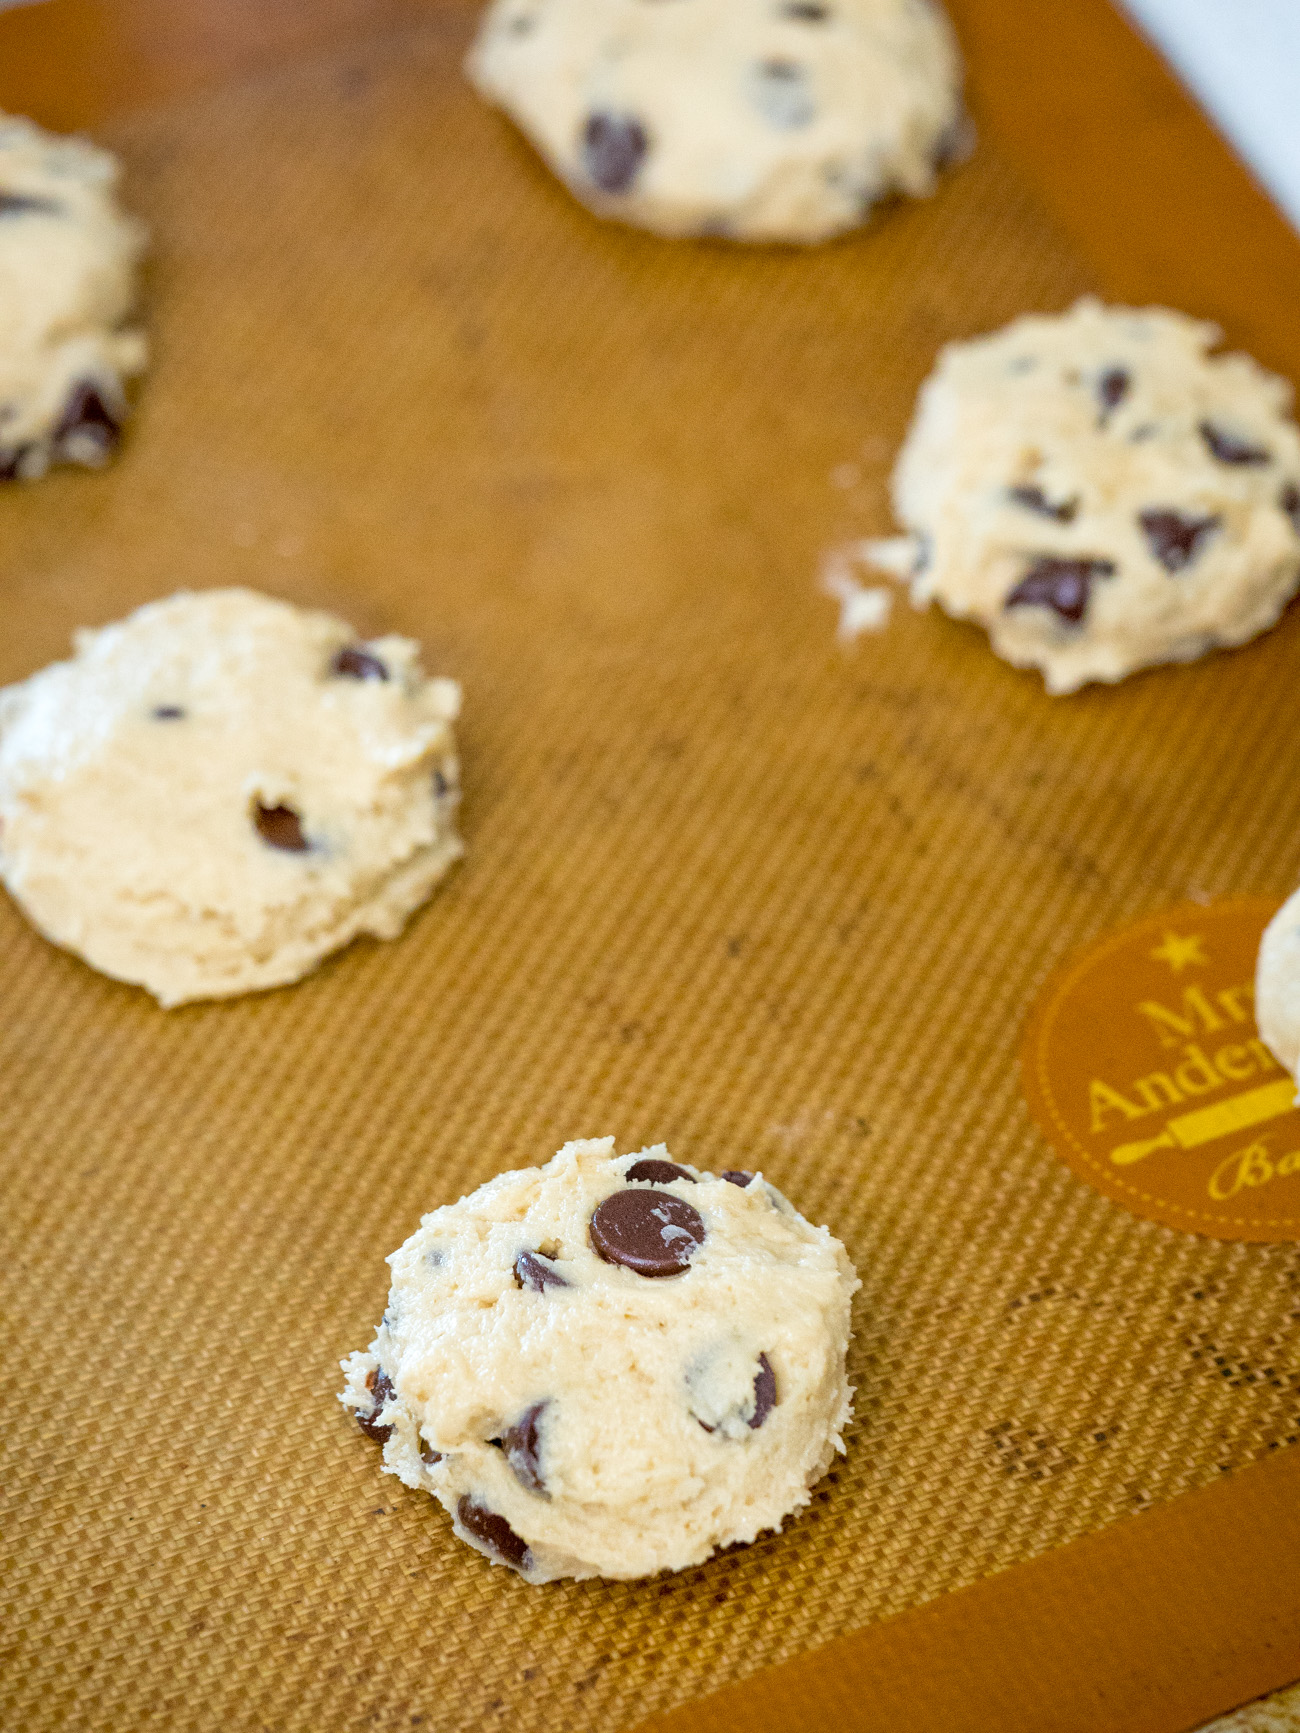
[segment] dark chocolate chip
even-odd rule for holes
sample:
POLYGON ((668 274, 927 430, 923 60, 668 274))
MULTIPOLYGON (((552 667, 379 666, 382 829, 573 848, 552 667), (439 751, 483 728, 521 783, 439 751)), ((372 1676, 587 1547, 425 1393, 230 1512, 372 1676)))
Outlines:
POLYGON ((63 207, 55 201, 43 197, 7 192, 0 189, 0 218, 25 214, 37 214, 58 215, 63 207))
POLYGON ((353 646, 342 648, 336 655, 331 665, 331 673, 364 681, 375 680, 387 682, 389 678, 387 667, 380 659, 364 649, 353 646))
POLYGON ((648 149, 648 138, 642 123, 634 117, 597 113, 589 116, 584 129, 582 157, 585 170, 591 180, 604 191, 618 193, 627 191, 634 181, 648 149))
POLYGON ((290 852, 306 852, 311 847, 303 832, 299 815, 292 808, 282 805, 269 808, 258 802, 254 810, 254 823, 259 834, 267 844, 277 849, 290 852))
POLYGON ((1282 491, 1279 502, 1281 509, 1289 518, 1295 531, 1300 535, 1300 486, 1295 483, 1287 483, 1282 491))
POLYGON ((1139 521, 1154 557, 1171 573, 1179 572, 1192 563, 1198 553, 1201 541, 1219 525, 1220 519, 1214 515, 1198 518, 1184 515, 1176 511, 1161 509, 1144 511, 1139 516, 1139 521))
POLYGON ((1262 447, 1254 446, 1227 433, 1208 420, 1199 423, 1199 431, 1210 453, 1219 461, 1226 465, 1239 466, 1256 466, 1266 464, 1271 460, 1271 453, 1262 447))
POLYGON ((1028 484, 1011 487, 1007 493, 1013 501, 1027 509, 1064 523, 1071 522, 1077 513, 1078 500, 1074 499, 1056 503, 1052 502, 1040 487, 1028 484))
POLYGON ((781 8, 782 16, 793 21, 812 23, 824 22, 829 17, 829 8, 812 0, 791 0, 781 8))
POLYGON ((453 788, 441 769, 434 768, 433 777, 433 785, 436 798, 445 798, 453 788))
MULTIPOLYGON (((753 1381, 753 1411, 746 1423, 751 1430, 761 1426, 777 1403, 777 1386, 774 1372, 765 1352, 758 1355, 758 1368, 753 1381)), ((705 1432, 715 1434, 720 1428, 709 1423, 696 1414, 695 1418, 705 1432)), ((727 1420, 719 1424, 726 1428, 727 1420)))
POLYGON ((792 129, 808 125, 815 117, 816 105, 809 88, 805 69, 793 60, 774 59, 759 63, 756 69, 755 98, 758 108, 771 125, 784 129, 792 129))
POLYGON ((1036 560, 1005 602, 1006 608, 1023 605, 1041 605, 1050 607, 1064 620, 1075 623, 1082 619, 1087 607, 1092 583, 1098 576, 1111 576, 1115 570, 1113 562, 1098 559, 1043 556, 1036 560))
POLYGON ((944 129, 932 147, 931 158, 936 171, 941 171, 967 160, 975 149, 976 135, 974 125, 969 116, 962 112, 944 129))
POLYGON ((530 1561, 528 1544, 513 1531, 506 1520, 467 1494, 458 1499, 457 1518, 462 1527, 483 1544, 502 1562, 519 1569, 526 1569, 530 1561))
POLYGON ((1123 400, 1128 393, 1131 383, 1131 377, 1127 370, 1121 367, 1114 367, 1103 373, 1097 381, 1097 393, 1102 406, 1102 418, 1103 422, 1123 400))
POLYGON ((183 708, 173 705, 156 706, 152 711, 153 718, 162 721, 172 721, 184 718, 185 712, 183 708))
POLYGON ((566 1288, 572 1285, 554 1267, 550 1260, 539 1253, 526 1251, 520 1253, 515 1261, 514 1268, 515 1279, 519 1286, 537 1292, 543 1292, 547 1287, 566 1288))
POLYGON ((646 1159, 635 1162, 624 1174, 624 1180, 631 1182, 649 1182, 655 1184, 664 1184, 679 1180, 696 1183, 693 1175, 677 1164, 666 1160, 646 1159))
POLYGON ((420 1460, 428 1466, 432 1466, 442 1460, 442 1454, 421 1437, 419 1447, 420 1460))
POLYGON ((704 1222, 693 1206, 670 1193, 656 1190, 627 1189, 614 1193, 598 1206, 590 1221, 590 1234, 594 1248, 604 1261, 625 1267, 646 1278, 669 1277, 686 1272, 692 1256, 706 1238, 704 1222))
POLYGON ((541 1446, 538 1434, 538 1421, 549 1404, 544 1400, 530 1406, 502 1436, 500 1442, 510 1466, 519 1482, 530 1490, 545 1495, 546 1488, 540 1465, 541 1446))
POLYGON ((759 1428, 777 1403, 777 1389, 775 1375, 765 1353, 759 1353, 759 1368, 754 1381, 755 1412, 748 1422, 751 1429, 759 1428))
POLYGON ((744 1170, 726 1170, 719 1176, 725 1181, 743 1188, 749 1185, 754 1176, 752 1172, 744 1170))
POLYGON ((95 381, 82 380, 73 387, 53 436, 59 454, 74 461, 96 463, 106 459, 121 442, 122 416, 108 404, 95 381))
POLYGON ((360 1427, 370 1437, 383 1445, 393 1433, 393 1425, 380 1423, 377 1417, 384 1407, 395 1395, 394 1387, 382 1368, 372 1368, 364 1382, 372 1398, 372 1406, 368 1414, 357 1411, 357 1420, 360 1427))
POLYGON ((21 477, 21 468, 24 458, 31 449, 31 445, 25 445, 11 451, 0 449, 0 482, 9 481, 18 481, 21 477))

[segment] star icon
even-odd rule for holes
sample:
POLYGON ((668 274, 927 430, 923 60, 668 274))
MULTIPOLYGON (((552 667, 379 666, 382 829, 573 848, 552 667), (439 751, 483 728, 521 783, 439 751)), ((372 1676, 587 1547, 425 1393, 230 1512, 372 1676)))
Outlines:
POLYGON ((1162 944, 1150 952, 1152 958, 1166 962, 1175 974, 1187 966, 1204 966, 1209 962, 1202 949, 1204 941, 1203 936, 1179 936, 1171 932, 1166 932, 1162 944))

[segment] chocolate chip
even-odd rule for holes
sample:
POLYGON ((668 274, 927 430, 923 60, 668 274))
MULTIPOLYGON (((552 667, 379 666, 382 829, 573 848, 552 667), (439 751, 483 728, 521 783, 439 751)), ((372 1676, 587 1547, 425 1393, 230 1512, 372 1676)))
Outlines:
POLYGON ((759 63, 755 70, 754 97, 757 107, 770 124, 781 129, 792 129, 808 125, 815 117, 816 105, 811 93, 804 68, 794 61, 775 59, 759 63))
POLYGON ((931 153, 931 159, 936 171, 941 171, 968 159, 975 149, 976 135, 974 126, 968 115, 962 112, 948 125, 935 141, 931 153))
POLYGON ((602 1260, 628 1268, 643 1277, 671 1277, 685 1272, 696 1249, 703 1244, 706 1236, 703 1220, 694 1207, 672 1194, 655 1190, 628 1189, 616 1192, 599 1205, 591 1218, 590 1232, 593 1245, 602 1260))
POLYGON ((812 23, 824 22, 829 17, 829 9, 815 0, 791 0, 781 8, 781 15, 793 21, 812 23))
POLYGON ((753 1382, 755 1407, 753 1415, 747 1423, 751 1429, 759 1428, 777 1403, 777 1389, 775 1375, 765 1353, 759 1353, 759 1369, 753 1382))
POLYGON ((1139 521, 1154 557, 1171 573, 1185 569, 1196 558, 1201 540, 1219 525, 1220 519, 1213 515, 1199 518, 1183 515, 1175 510, 1146 510, 1139 515, 1139 521))
POLYGON ((394 1387, 385 1372, 380 1368, 372 1368, 367 1375, 365 1384, 372 1397, 372 1406, 368 1415, 357 1410, 356 1418, 360 1427, 369 1437, 382 1444, 386 1442, 394 1430, 393 1425, 380 1423, 377 1417, 384 1407, 395 1395, 394 1387))
POLYGON ((10 451, 0 450, 0 482, 20 480, 22 473, 23 460, 32 448, 29 444, 10 451))
POLYGON ((644 1159, 634 1163, 623 1175, 625 1180, 631 1182, 648 1182, 656 1184, 664 1184, 679 1180, 696 1183, 693 1175, 677 1164, 666 1160, 644 1159))
POLYGON ((452 790, 452 785, 440 769, 435 768, 433 775, 433 785, 436 798, 445 798, 452 790))
POLYGON ((572 1285, 554 1267, 550 1260, 538 1252, 526 1251, 520 1253, 515 1261, 514 1268, 515 1279, 519 1286, 537 1292, 543 1292, 547 1287, 566 1288, 572 1285))
POLYGON ((389 678, 387 667, 380 659, 364 649, 350 645, 340 650, 333 659, 331 670, 334 674, 364 681, 375 680, 387 682, 389 678))
POLYGON ((1300 535, 1300 486, 1295 483, 1288 483, 1282 490, 1279 503, 1282 510, 1289 518, 1296 533, 1300 535))
POLYGON ((589 116, 584 129, 582 157, 586 173, 595 184, 607 192, 620 193, 629 189, 635 179, 648 148, 648 138, 642 123, 633 117, 597 113, 589 116))
POLYGON ((0 190, 0 218, 25 214, 39 214, 58 215, 63 208, 56 202, 42 197, 8 192, 0 190))
POLYGON ((442 1453, 435 1449, 428 1441, 421 1438, 419 1445, 419 1454, 421 1461, 431 1467, 442 1460, 442 1453))
POLYGON ((717 1413, 714 1383, 717 1367, 706 1359, 688 1370, 686 1381, 691 1412, 705 1433, 720 1433, 736 1442, 743 1441, 742 1425, 753 1431, 759 1428, 776 1405, 778 1398, 775 1374, 766 1353, 757 1355, 758 1365, 752 1381, 752 1401, 746 1418, 744 1402, 729 1413, 717 1413), (697 1407, 702 1407, 714 1418, 704 1419, 697 1407))
POLYGON ((185 712, 183 708, 173 705, 156 706, 151 713, 154 719, 162 721, 171 721, 184 718, 185 712))
POLYGON ((1262 447, 1254 446, 1227 433, 1207 420, 1199 423, 1199 431, 1211 454, 1219 461, 1226 465, 1241 466, 1254 466, 1266 464, 1271 460, 1271 453, 1262 447))
POLYGON ((744 1170, 726 1170, 719 1176, 725 1181, 743 1188, 749 1185, 754 1176, 752 1172, 744 1170))
POLYGON ((282 805, 269 808, 258 802, 254 810, 254 823, 259 834, 266 843, 277 849, 290 852, 306 852, 311 847, 303 832, 299 815, 292 808, 282 805))
POLYGON ((466 1494, 459 1499, 457 1506, 457 1518, 462 1527, 483 1544, 502 1562, 519 1569, 526 1569, 531 1560, 527 1543, 513 1531, 505 1519, 466 1494))
POLYGON ((549 1403, 545 1400, 531 1405, 511 1427, 506 1430, 499 1441, 511 1468, 519 1482, 530 1490, 545 1495, 546 1488, 540 1465, 541 1446, 538 1434, 538 1421, 549 1403))
POLYGON ((1097 381, 1097 393, 1102 406, 1102 418, 1103 423, 1129 392, 1131 381, 1131 377, 1127 370, 1121 367, 1114 367, 1103 373, 1097 381))
POLYGON ((1008 495, 1016 503, 1027 509, 1064 523, 1072 522, 1077 512, 1078 499, 1053 504, 1040 487, 1032 485, 1018 485, 1008 489, 1008 495))
POLYGON ((106 460, 121 442, 122 417, 105 401, 98 384, 84 379, 73 387, 53 436, 60 455, 75 461, 94 465, 106 460))
POLYGON ((1098 559, 1043 556, 1036 560, 1005 602, 1005 608, 1023 605, 1042 605, 1050 607, 1063 619, 1075 624, 1082 619, 1088 604, 1092 582, 1099 576, 1111 576, 1115 570, 1113 562, 1098 559))

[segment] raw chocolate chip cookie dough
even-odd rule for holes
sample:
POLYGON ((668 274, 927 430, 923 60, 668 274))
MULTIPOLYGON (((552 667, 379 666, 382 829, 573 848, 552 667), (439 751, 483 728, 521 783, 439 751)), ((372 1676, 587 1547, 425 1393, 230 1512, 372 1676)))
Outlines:
POLYGON ((349 1355, 342 1402, 384 1449, 385 1470, 440 1499, 463 1540, 537 1584, 563 1576, 633 1578, 694 1565, 729 1543, 750 1541, 804 1504, 837 1453, 852 1406, 845 1370, 851 1296, 859 1284, 843 1246, 824 1228, 814 1228, 762 1177, 739 1171, 718 1176, 672 1162, 662 1146, 620 1158, 608 1139, 570 1143, 547 1166, 504 1173, 456 1204, 436 1210, 390 1260, 394 1278, 384 1319, 368 1352, 349 1355))
POLYGON ((669 235, 711 234, 752 241, 816 242, 862 222, 879 199, 898 192, 920 197, 933 191, 938 167, 965 148, 959 57, 947 18, 929 0, 493 0, 467 67, 480 92, 511 115, 573 192, 596 211, 669 235))
POLYGON ((1238 645, 1272 626, 1300 582, 1300 435, 1289 414, 1290 387, 1241 354, 1211 355, 1218 329, 1168 310, 1108 308, 1086 299, 1064 315, 1022 317, 997 334, 947 346, 920 396, 918 410, 892 479, 896 512, 912 535, 904 542, 867 544, 884 565, 902 561, 918 604, 936 598, 949 613, 986 626, 995 650, 1013 664, 1041 668, 1049 693, 1066 693, 1090 681, 1113 681, 1150 664, 1193 660, 1213 647, 1238 645))
POLYGON ((1300 1078, 1300 891, 1296 891, 1280 909, 1263 934, 1257 963, 1255 1008, 1260 1035, 1268 1047, 1292 1075, 1300 1078))
POLYGON ((26 120, 0 115, 0 480, 36 479, 56 460, 98 466, 115 450, 126 411, 124 381, 145 365, 145 342, 140 332, 124 328, 134 301, 135 265, 144 243, 143 228, 119 209, 114 193, 118 165, 112 156, 77 139, 54 137, 26 120))
POLYGON ((0 877, 38 929, 109 975, 145 986, 165 1006, 290 983, 360 933, 391 939, 462 851, 454 826, 458 772, 452 726, 460 701, 456 683, 423 675, 415 642, 397 636, 359 644, 345 621, 237 589, 178 595, 146 606, 118 624, 76 634, 76 655, 0 692, 0 877))

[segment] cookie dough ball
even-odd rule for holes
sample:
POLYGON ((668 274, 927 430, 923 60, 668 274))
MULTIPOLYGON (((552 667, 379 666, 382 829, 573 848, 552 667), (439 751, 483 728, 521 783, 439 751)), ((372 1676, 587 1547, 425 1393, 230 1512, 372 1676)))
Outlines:
POLYGON ((359 644, 347 623, 239 588, 172 597, 143 607, 121 623, 75 635, 76 655, 0 692, 0 877, 38 929, 109 975, 145 986, 165 1007, 294 982, 360 933, 391 939, 463 850, 453 827, 458 780, 452 724, 460 702, 456 683, 423 675, 415 642, 394 636, 359 644))
POLYGON ((1293 1076, 1300 1076, 1300 890, 1281 907, 1264 932, 1257 962, 1255 1009, 1260 1035, 1268 1047, 1293 1076))
POLYGON ((710 234, 752 241, 817 242, 863 222, 877 201, 897 192, 921 197, 933 191, 937 169, 966 147, 959 57, 948 20, 932 0, 493 0, 466 68, 480 92, 511 115, 574 194, 597 212, 669 235, 710 234))
POLYGON ((1215 646, 1238 645, 1272 626, 1300 582, 1300 435, 1289 415, 1290 387, 1243 355, 1210 355, 1219 330, 1169 310, 1108 308, 1088 298, 1063 315, 1022 317, 993 335, 947 346, 926 385, 892 481, 896 514, 912 533, 910 545, 870 544, 885 563, 902 552, 911 564, 914 601, 937 599, 950 614, 985 625, 997 652, 1015 665, 1041 668, 1049 693, 1067 693, 1090 681, 1115 681, 1146 665, 1193 660, 1215 646))
POLYGON ((147 353, 142 333, 125 328, 135 297, 135 267, 145 239, 142 226, 121 212, 114 194, 119 168, 113 156, 80 140, 50 135, 27 120, 0 115, 0 479, 36 479, 55 461, 101 466, 116 448, 127 409, 124 382, 143 368, 147 353))
POLYGON ((371 1348, 342 1362, 348 1381, 340 1399, 384 1450, 385 1470, 440 1499, 463 1540, 537 1584, 562 1576, 632 1578, 700 1563, 719 1547, 752 1540, 800 1507, 833 1460, 852 1409, 845 1369, 851 1295, 860 1286, 844 1249, 827 1229, 810 1226, 761 1176, 737 1172, 717 1176, 672 1162, 663 1146, 620 1158, 611 1138, 570 1143, 547 1165, 503 1174, 458 1203, 436 1210, 393 1257, 389 1306, 371 1348))

